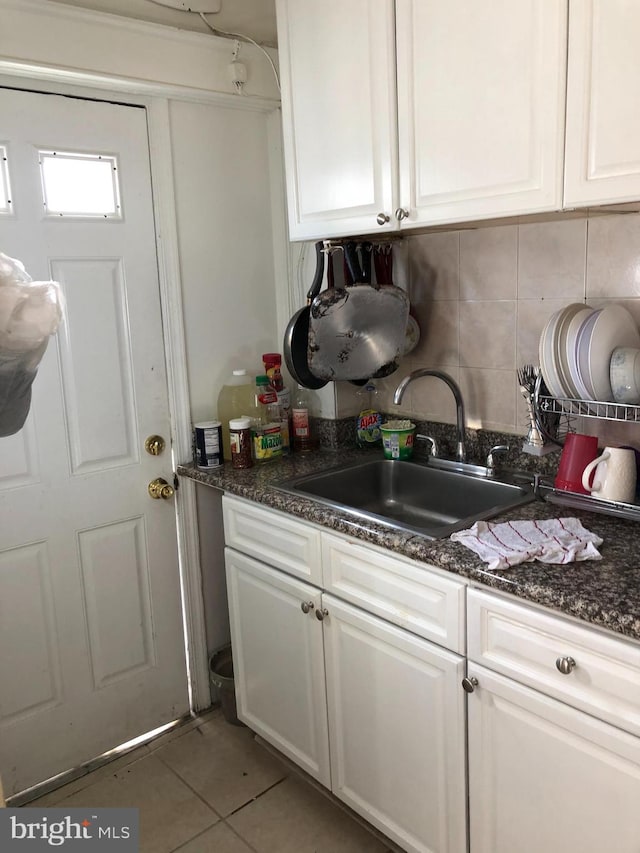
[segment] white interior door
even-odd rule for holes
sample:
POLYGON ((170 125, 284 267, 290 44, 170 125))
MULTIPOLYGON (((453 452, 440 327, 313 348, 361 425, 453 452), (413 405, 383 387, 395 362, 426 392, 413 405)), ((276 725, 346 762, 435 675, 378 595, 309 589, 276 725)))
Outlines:
POLYGON ((83 762, 131 738, 172 720, 189 710, 180 596, 174 500, 150 500, 146 485, 157 476, 171 480, 170 430, 156 260, 146 116, 143 108, 0 88, 0 145, 5 147, 12 210, 0 216, 0 251, 20 259, 34 279, 55 279, 62 283, 67 315, 56 337, 51 340, 34 384, 32 410, 22 431, 0 441, 0 774, 9 795, 83 762), (165 437, 168 447, 157 457, 144 451, 145 438, 154 433, 165 437))

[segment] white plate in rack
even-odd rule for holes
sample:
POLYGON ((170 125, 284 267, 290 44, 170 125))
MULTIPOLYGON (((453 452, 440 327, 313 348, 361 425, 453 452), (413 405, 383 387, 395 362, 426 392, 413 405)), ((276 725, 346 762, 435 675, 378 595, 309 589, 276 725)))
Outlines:
POLYGON ((551 315, 544 328, 541 334, 539 342, 539 359, 543 377, 546 385, 550 393, 556 397, 561 397, 565 396, 565 392, 560 380, 555 370, 553 355, 555 329, 562 313, 562 310, 551 315))
POLYGON ((590 399, 598 401, 614 401, 610 381, 610 361, 613 350, 618 347, 629 347, 640 348, 640 333, 632 316, 624 306, 617 304, 611 304, 599 311, 588 336, 588 343, 587 375, 582 374, 588 388, 593 389, 593 395, 590 399))
POLYGON ((575 398, 579 395, 572 381, 567 346, 568 333, 573 319, 578 315, 584 312, 585 306, 581 303, 572 303, 562 310, 561 315, 555 329, 554 344, 554 368, 560 379, 560 383, 564 390, 564 396, 571 398, 575 398))
POLYGON ((584 322, 579 331, 576 343, 578 372, 581 384, 582 396, 585 400, 595 400, 595 392, 590 383, 589 373, 588 369, 589 365, 589 346, 592 330, 600 310, 597 310, 584 322))
POLYGON ((566 331, 571 318, 585 307, 583 303, 573 303, 556 312, 550 317, 541 334, 539 345, 539 358, 544 380, 551 394, 556 397, 573 397, 570 387, 568 374, 569 370, 563 350, 566 331))
POLYGON ((578 400, 588 399, 590 395, 583 382, 579 371, 578 362, 578 341, 582 330, 594 312, 590 306, 583 306, 583 309, 579 311, 572 317, 568 326, 565 341, 565 351, 571 383, 572 396, 578 400))

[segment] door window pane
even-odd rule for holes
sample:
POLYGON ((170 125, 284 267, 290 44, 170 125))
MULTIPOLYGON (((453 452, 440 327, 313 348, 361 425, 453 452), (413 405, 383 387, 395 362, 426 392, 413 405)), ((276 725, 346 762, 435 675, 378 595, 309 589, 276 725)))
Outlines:
POLYGON ((115 157, 102 154, 87 154, 53 151, 39 151, 45 212, 49 216, 121 218, 120 196, 119 192, 117 162, 115 157))
POLYGON ((7 151, 5 146, 0 145, 0 215, 12 213, 12 204, 9 184, 7 151))

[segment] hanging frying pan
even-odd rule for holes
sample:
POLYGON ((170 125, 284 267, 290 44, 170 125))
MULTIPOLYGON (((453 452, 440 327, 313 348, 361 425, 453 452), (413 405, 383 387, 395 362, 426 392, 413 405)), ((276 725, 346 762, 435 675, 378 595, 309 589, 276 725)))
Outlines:
POLYGON ((369 283, 363 283, 371 262, 370 245, 364 249, 365 272, 360 265, 355 242, 345 244, 345 256, 354 285, 325 291, 313 298, 310 310, 308 337, 308 366, 313 375, 322 380, 360 380, 389 375, 397 369, 404 344, 409 306, 409 301, 404 291, 392 285, 373 286, 369 283))
MULTIPOLYGON (((348 276, 344 278, 348 286, 360 282, 367 284, 371 284, 371 270, 372 244, 367 242, 360 245, 360 264, 358 267, 358 257, 356 245, 352 242, 349 243, 349 258, 347 262, 346 261, 348 276)), ((354 385, 361 387, 371 381, 371 377, 355 379, 348 380, 354 385)))
POLYGON ((310 371, 308 360, 308 347, 310 306, 312 301, 318 294, 322 284, 324 269, 323 244, 321 240, 315 244, 316 256, 316 271, 310 288, 307 294, 307 304, 293 315, 288 324, 284 334, 283 351, 286 365, 294 381, 306 388, 317 389, 324 387, 328 380, 317 377, 310 371))
MULTIPOLYGON (((393 276, 393 257, 392 246, 389 244, 380 244, 375 247, 374 252, 374 266, 377 284, 381 284, 385 283, 392 284, 393 276)), ((410 305, 404 347, 401 355, 405 356, 412 352, 420 341, 420 327, 416 318, 413 306, 410 305)))

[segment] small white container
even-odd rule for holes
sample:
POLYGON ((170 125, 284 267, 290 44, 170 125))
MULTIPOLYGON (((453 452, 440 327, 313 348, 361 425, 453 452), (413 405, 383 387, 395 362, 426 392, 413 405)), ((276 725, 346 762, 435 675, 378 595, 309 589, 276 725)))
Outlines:
POLYGON ((640 349, 629 347, 618 347, 612 352, 610 363, 610 380, 614 401, 634 405, 640 403, 640 349))

